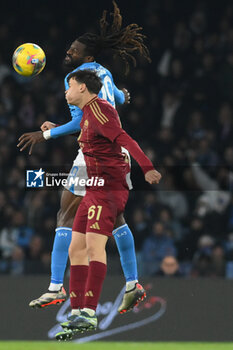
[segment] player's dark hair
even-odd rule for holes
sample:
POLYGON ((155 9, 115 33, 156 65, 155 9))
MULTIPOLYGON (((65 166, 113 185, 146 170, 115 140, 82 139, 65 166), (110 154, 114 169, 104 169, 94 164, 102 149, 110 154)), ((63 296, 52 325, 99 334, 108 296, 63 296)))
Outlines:
POLYGON ((101 80, 98 76, 95 71, 87 70, 79 70, 75 72, 70 74, 69 75, 67 79, 69 83, 69 81, 72 77, 73 78, 80 83, 85 83, 85 84, 87 88, 90 93, 98 94, 102 86, 102 84, 101 80))
POLYGON ((136 59, 134 56, 137 51, 143 56, 150 62, 151 62, 149 51, 147 47, 143 41, 146 36, 139 32, 143 29, 139 25, 134 23, 122 28, 122 17, 119 9, 115 1, 113 1, 114 11, 111 15, 113 18, 111 26, 110 26, 106 19, 107 13, 105 9, 102 16, 100 20, 100 35, 95 34, 91 33, 86 33, 76 39, 78 41, 82 43, 86 46, 85 51, 85 55, 89 55, 95 57, 99 55, 103 50, 109 49, 113 51, 115 56, 120 56, 124 60, 126 67, 126 75, 129 70, 129 60, 131 60, 136 67, 136 59))

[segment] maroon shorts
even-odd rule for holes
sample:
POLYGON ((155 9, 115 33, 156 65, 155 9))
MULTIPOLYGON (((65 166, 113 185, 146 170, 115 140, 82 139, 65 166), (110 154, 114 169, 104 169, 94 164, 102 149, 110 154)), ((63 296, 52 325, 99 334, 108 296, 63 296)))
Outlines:
POLYGON ((105 235, 111 237, 115 222, 116 217, 124 211, 128 198, 129 191, 126 189, 123 190, 111 191, 102 190, 104 191, 87 191, 85 196, 82 200, 78 208, 73 224, 72 230, 81 233, 92 232, 105 235))

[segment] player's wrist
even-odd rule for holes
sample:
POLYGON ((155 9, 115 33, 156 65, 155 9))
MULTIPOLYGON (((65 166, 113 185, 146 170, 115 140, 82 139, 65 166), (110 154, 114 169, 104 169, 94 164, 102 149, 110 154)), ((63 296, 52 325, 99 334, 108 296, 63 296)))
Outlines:
POLYGON ((49 130, 47 130, 43 132, 43 136, 45 140, 47 140, 51 138, 51 129, 49 130))

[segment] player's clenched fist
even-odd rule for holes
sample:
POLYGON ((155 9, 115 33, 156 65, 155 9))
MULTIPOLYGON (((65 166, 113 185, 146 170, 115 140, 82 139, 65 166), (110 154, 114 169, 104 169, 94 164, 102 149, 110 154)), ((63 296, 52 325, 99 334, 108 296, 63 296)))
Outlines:
POLYGON ((148 171, 145 175, 145 179, 148 183, 153 184, 158 184, 162 176, 161 175, 158 171, 154 170, 152 170, 148 171))
POLYGON ((123 88, 122 90, 124 94, 125 98, 125 102, 123 103, 128 104, 130 103, 130 94, 127 89, 123 88))
POLYGON ((43 123, 40 127, 41 130, 44 131, 49 130, 56 127, 56 124, 49 121, 47 121, 43 123))

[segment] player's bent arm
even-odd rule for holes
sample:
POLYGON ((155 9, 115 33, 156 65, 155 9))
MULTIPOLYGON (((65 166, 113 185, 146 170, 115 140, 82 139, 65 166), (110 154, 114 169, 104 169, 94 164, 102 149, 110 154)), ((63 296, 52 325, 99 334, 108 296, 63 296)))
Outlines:
POLYGON ((151 184, 155 183, 159 183, 159 182, 161 178, 161 174, 157 171, 155 170, 153 165, 149 158, 146 156, 136 141, 131 138, 123 129, 122 132, 116 137, 115 142, 121 146, 127 149, 133 158, 137 161, 141 168, 145 176, 145 180, 151 184))
POLYGON ((123 91, 117 88, 115 84, 113 82, 113 89, 114 97, 116 104, 124 104, 125 102, 125 95, 123 91))

